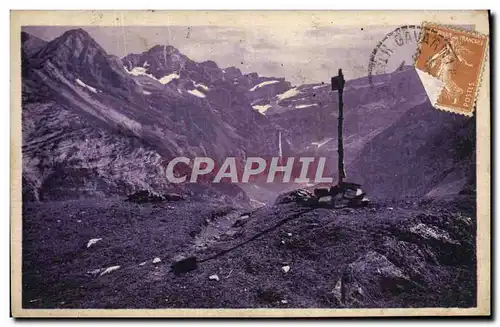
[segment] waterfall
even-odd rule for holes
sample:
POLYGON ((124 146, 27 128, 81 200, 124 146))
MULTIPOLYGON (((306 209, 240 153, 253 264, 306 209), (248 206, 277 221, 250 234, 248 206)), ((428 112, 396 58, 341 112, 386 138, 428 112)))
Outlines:
POLYGON ((281 135, 281 131, 279 131, 278 134, 278 153, 279 151, 278 155, 281 161, 282 155, 282 146, 281 135))

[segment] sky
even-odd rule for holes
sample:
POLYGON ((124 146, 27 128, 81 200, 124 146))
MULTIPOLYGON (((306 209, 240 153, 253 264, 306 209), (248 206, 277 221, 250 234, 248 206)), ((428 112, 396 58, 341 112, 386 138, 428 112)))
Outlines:
POLYGON ((372 51, 386 34, 394 30, 396 26, 364 27, 360 25, 313 27, 307 28, 290 26, 262 27, 253 25, 249 27, 211 26, 84 26, 26 26, 22 30, 42 39, 49 41, 70 29, 83 28, 110 54, 122 57, 130 53, 141 53, 156 45, 171 45, 193 60, 198 61, 213 60, 222 68, 233 66, 239 68, 245 73, 256 72, 263 76, 284 77, 295 85, 309 83, 328 82, 341 67, 347 80, 368 75, 368 65, 372 51))

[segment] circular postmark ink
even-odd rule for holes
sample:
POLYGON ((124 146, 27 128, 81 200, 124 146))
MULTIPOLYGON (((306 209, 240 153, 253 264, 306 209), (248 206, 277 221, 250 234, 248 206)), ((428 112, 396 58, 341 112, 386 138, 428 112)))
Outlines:
POLYGON ((369 83, 372 84, 374 74, 375 75, 391 73, 403 69, 404 66, 413 65, 418 47, 418 43, 420 38, 421 28, 419 25, 406 25, 397 28, 386 35, 377 45, 373 50, 370 56, 368 67, 368 75, 369 83))

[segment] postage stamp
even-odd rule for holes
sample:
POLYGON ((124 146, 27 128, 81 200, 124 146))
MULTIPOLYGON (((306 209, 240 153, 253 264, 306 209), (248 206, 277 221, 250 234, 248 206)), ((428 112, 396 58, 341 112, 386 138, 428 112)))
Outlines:
POLYGON ((467 31, 427 22, 422 25, 422 32, 416 57, 415 66, 421 76, 430 75, 422 79, 425 85, 434 82, 435 98, 431 99, 433 106, 439 109, 469 116, 473 115, 477 94, 480 86, 483 69, 487 54, 488 44, 488 36, 472 31, 467 31))

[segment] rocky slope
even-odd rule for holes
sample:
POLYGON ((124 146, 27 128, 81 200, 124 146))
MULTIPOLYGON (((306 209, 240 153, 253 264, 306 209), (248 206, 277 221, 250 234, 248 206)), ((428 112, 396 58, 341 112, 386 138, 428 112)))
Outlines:
POLYGON ((476 284, 475 269, 475 223, 474 199, 465 196, 453 202, 424 201, 414 198, 378 202, 370 208, 335 210, 303 207, 292 204, 275 205, 249 212, 243 208, 214 206, 209 200, 139 205, 114 200, 29 203, 23 207, 23 307, 30 308, 300 308, 471 307, 475 305, 476 284), (198 269, 177 276, 171 270, 171 264, 181 256, 193 255, 202 259, 246 241, 280 223, 284 218, 289 220, 252 241, 226 254, 200 264, 198 269))
POLYGON ((22 53, 29 57, 37 52, 47 44, 47 42, 41 39, 31 35, 25 32, 21 32, 22 53))
POLYGON ((442 197, 462 193, 475 194, 475 163, 476 159, 475 152, 476 147, 475 134, 475 119, 436 110, 428 102, 413 108, 402 116, 399 120, 369 141, 348 168, 351 173, 351 178, 362 183, 367 191, 377 197, 425 196, 442 197))

